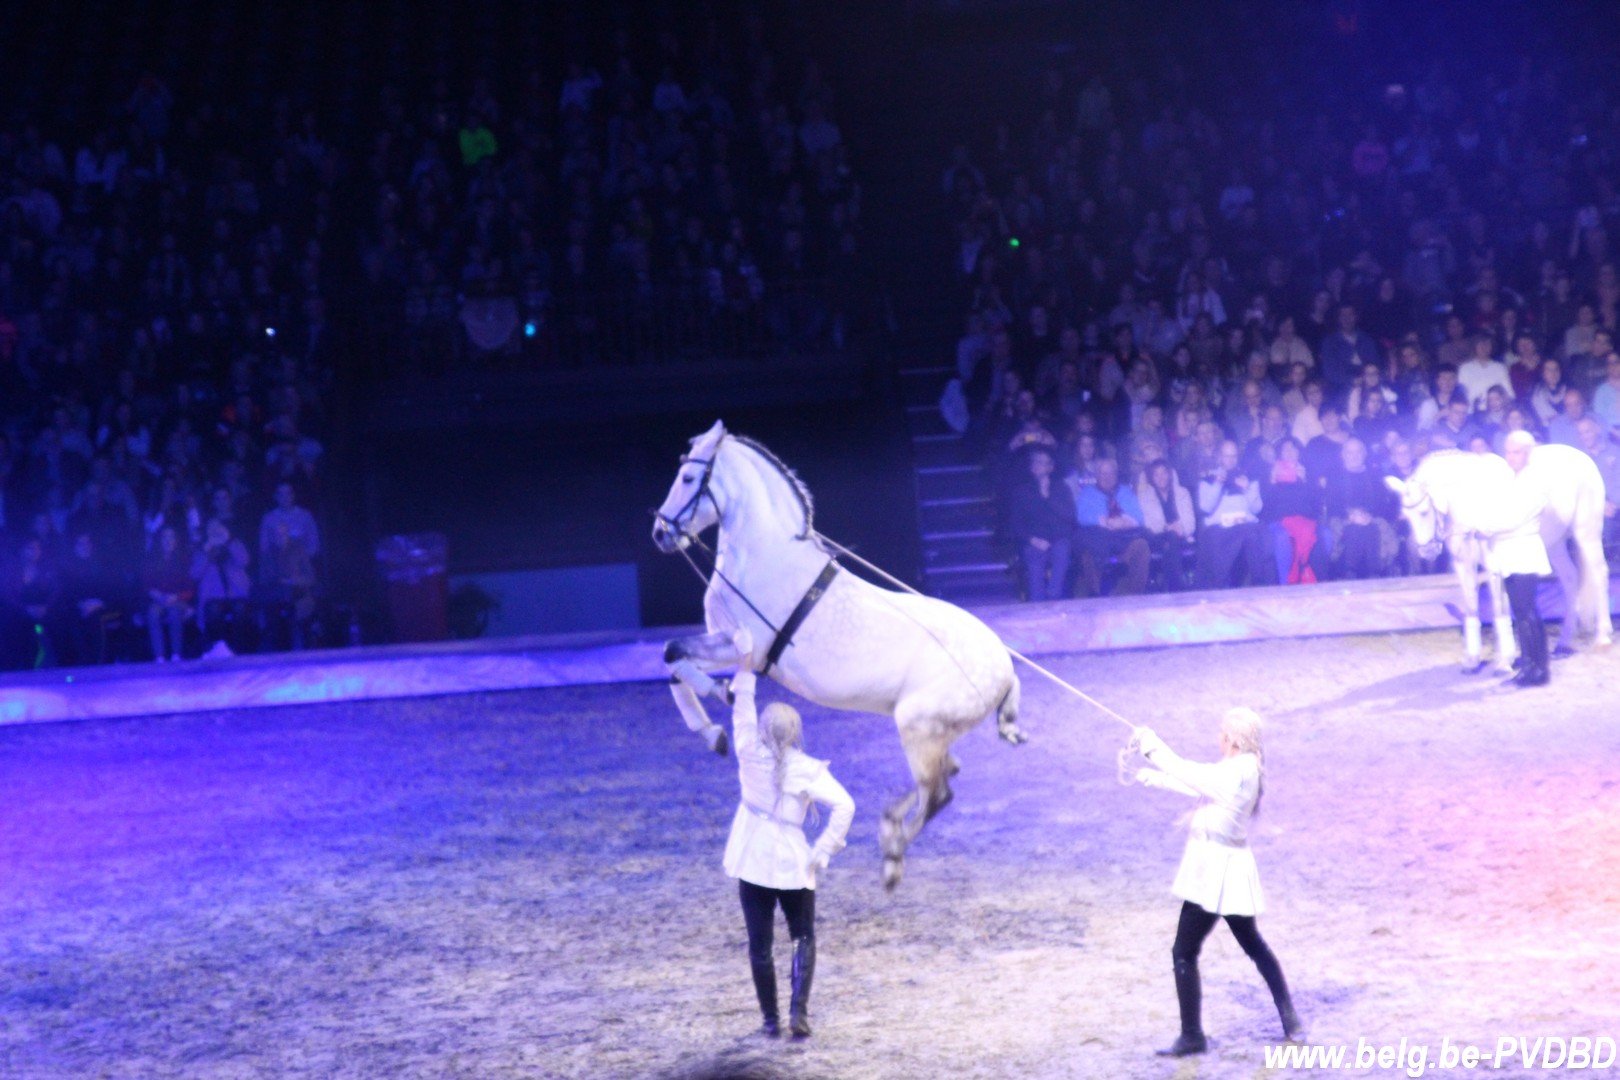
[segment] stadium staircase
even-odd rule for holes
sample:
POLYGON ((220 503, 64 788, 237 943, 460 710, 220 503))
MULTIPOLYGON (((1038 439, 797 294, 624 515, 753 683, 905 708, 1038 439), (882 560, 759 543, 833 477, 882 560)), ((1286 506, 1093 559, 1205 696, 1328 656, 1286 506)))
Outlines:
POLYGON ((936 402, 954 371, 950 366, 904 368, 899 371, 914 459, 914 485, 921 546, 920 567, 924 592, 956 603, 971 604, 1008 602, 1020 599, 1016 579, 1011 570, 1011 552, 997 534, 997 505, 989 472, 972 442, 945 423, 936 402))

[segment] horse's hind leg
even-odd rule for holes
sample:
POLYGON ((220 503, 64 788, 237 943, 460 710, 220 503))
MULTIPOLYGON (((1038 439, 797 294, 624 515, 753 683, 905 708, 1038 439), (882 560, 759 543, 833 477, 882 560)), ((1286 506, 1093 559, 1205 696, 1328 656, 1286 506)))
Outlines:
POLYGON ((1011 745, 1018 746, 1028 741, 1028 735, 1017 725, 1021 696, 1021 682, 1014 674, 1011 678, 1009 688, 998 705, 996 714, 997 730, 999 737, 1011 745))
POLYGON ((1569 552, 1567 537, 1546 543, 1549 560, 1559 583, 1564 602, 1563 616, 1554 655, 1569 655, 1575 651, 1575 644, 1581 627, 1582 617, 1587 614, 1583 609, 1580 575, 1569 552))
POLYGON ((1583 605, 1585 616, 1592 621, 1594 633, 1594 646, 1606 649, 1611 643, 1613 633, 1609 584, 1609 568, 1602 544, 1600 520, 1594 528, 1585 530, 1585 535, 1580 535, 1576 543, 1581 565, 1581 590, 1585 600, 1583 605))
POLYGON ((886 809, 879 835, 884 857, 883 879, 886 888, 894 889, 903 874, 905 852, 929 820, 947 805, 953 797, 948 784, 948 776, 953 758, 949 751, 949 736, 938 720, 902 702, 896 713, 896 721, 915 785, 914 789, 895 801, 886 809))
POLYGON ((917 804, 918 792, 914 789, 890 803, 884 812, 879 828, 880 849, 883 856, 882 880, 886 890, 894 890, 903 876, 905 852, 909 841, 906 825, 906 817, 917 804))

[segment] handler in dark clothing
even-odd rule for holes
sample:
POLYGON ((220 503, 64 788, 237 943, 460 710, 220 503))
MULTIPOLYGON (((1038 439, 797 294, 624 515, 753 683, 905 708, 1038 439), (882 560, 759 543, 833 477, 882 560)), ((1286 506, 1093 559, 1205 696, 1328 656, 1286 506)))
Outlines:
POLYGON ((1010 499, 1008 528, 1019 547, 1024 569, 1027 600, 1034 601, 1063 598, 1071 556, 1072 537, 1076 519, 1073 498, 1065 484, 1053 481, 1054 457, 1045 447, 1037 446, 1027 452, 1029 478, 1016 486, 1010 499))

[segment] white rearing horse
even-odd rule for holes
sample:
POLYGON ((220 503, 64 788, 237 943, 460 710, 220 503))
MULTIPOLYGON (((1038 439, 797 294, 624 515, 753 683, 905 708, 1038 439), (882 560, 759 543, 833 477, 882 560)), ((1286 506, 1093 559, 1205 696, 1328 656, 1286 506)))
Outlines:
POLYGON ((652 539, 666 554, 685 548, 718 523, 714 571, 703 599, 708 634, 672 640, 665 649, 673 694, 687 724, 721 754, 726 752, 724 732, 708 718, 697 695, 714 688, 704 671, 733 666, 740 660, 730 638, 735 629, 746 627, 768 655, 754 654, 754 665, 798 695, 828 707, 892 715, 916 786, 886 807, 880 833, 886 888, 899 883, 906 847, 952 796, 948 782, 960 766, 949 750, 957 738, 995 711, 1000 737, 1015 745, 1026 738, 1016 724, 1021 689, 1005 645, 983 622, 959 608, 936 599, 884 590, 836 567, 814 530, 812 497, 796 476, 762 445, 730 433, 719 422, 694 440, 657 515, 652 539))
POLYGON ((1495 616, 1498 670, 1507 671, 1518 654, 1500 576, 1489 569, 1490 538, 1513 525, 1502 519, 1503 491, 1524 478, 1544 485, 1548 496, 1541 520, 1542 537, 1566 602, 1558 649, 1570 652, 1579 630, 1590 630, 1598 647, 1608 646, 1612 637, 1607 564, 1602 545, 1604 484, 1594 462, 1581 450, 1561 445, 1534 446, 1523 478, 1518 478, 1501 456, 1440 450, 1425 456, 1409 479, 1387 478, 1387 485, 1401 497, 1403 513, 1424 556, 1432 558, 1444 541, 1463 592, 1465 670, 1476 671, 1482 667, 1478 597, 1480 574, 1485 573, 1495 616), (1567 548, 1573 541, 1578 567, 1567 548))

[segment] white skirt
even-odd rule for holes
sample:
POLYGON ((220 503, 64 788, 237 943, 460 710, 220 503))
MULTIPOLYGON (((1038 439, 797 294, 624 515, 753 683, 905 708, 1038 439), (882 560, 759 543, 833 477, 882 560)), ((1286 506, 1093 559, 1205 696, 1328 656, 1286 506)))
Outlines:
POLYGON ((1171 890, 1174 895, 1217 915, 1257 916, 1263 912, 1264 904, 1256 860, 1248 847, 1233 847, 1203 838, 1190 837, 1171 890))

